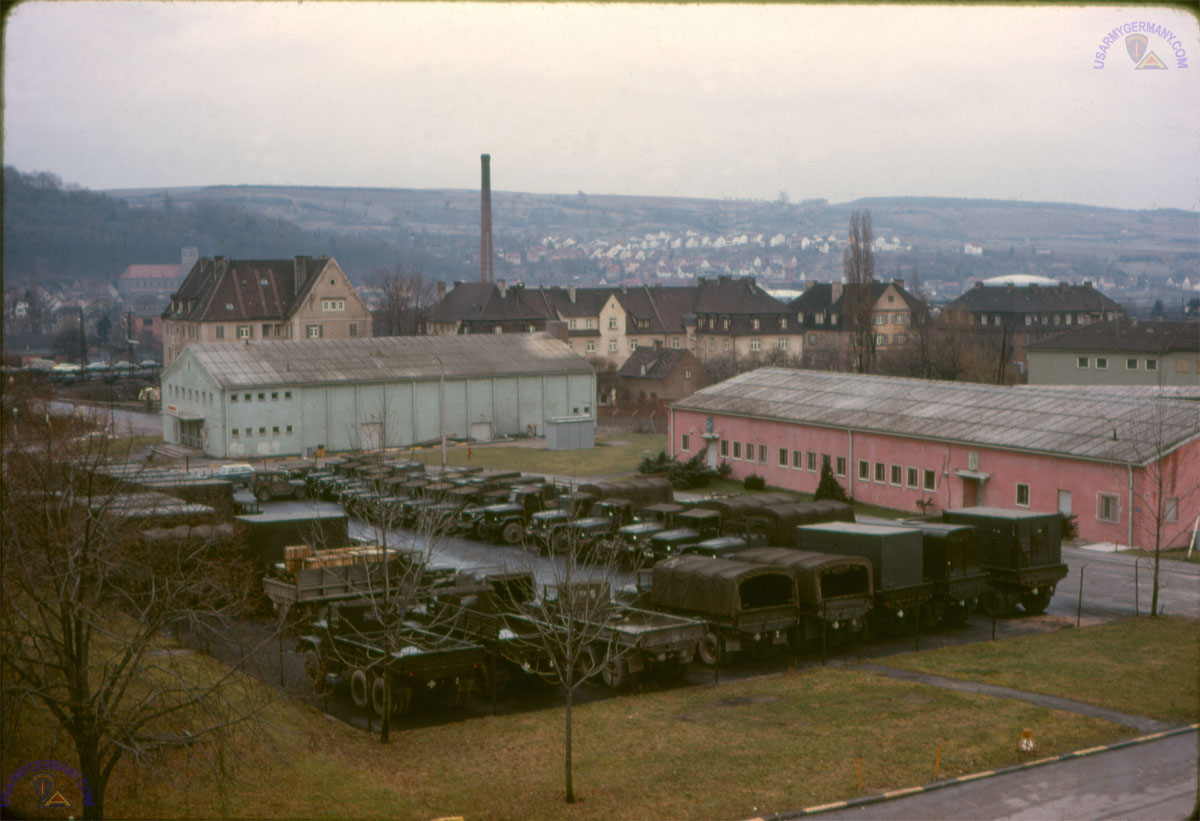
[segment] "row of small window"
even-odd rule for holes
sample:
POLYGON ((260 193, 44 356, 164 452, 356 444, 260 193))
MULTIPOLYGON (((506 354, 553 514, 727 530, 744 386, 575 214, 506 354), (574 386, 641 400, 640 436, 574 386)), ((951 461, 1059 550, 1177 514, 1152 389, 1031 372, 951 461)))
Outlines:
MULTIPOLYGON (((1158 371, 1158 362, 1156 358, 1148 358, 1144 360, 1144 369, 1147 371, 1158 371)), ((1087 356, 1080 356, 1077 360, 1077 368, 1082 369, 1089 369, 1093 360, 1087 356)), ((1097 369, 1108 369, 1108 357, 1094 357, 1094 367, 1097 369)), ((1139 360, 1135 357, 1126 358, 1126 370, 1139 370, 1139 360)))
MULTIPOLYGON (((698 321, 698 328, 704 328, 706 324, 709 329, 717 329, 718 318, 714 316, 701 316, 698 321)), ((780 329, 785 330, 788 328, 788 317, 780 315, 777 319, 777 324, 780 329)), ((752 329, 757 330, 762 328, 762 320, 758 317, 751 317, 750 325, 752 329)), ((720 328, 727 330, 730 328, 731 318, 727 316, 720 318, 720 328)))
POLYGON ((322 302, 322 307, 323 311, 345 311, 345 299, 324 299, 322 302))
MULTIPOLYGON (((242 401, 247 402, 253 401, 254 394, 250 393, 244 393, 242 401)), ((257 392, 257 401, 266 401, 267 392, 257 392)), ((270 393, 270 399, 276 401, 280 399, 280 392, 274 391, 270 393)), ((282 394, 284 400, 292 400, 292 391, 284 391, 282 394)), ((236 393, 230 393, 230 402, 239 402, 239 395, 236 393)))
POLYGON ((186 399, 196 401, 207 404, 213 404, 213 394, 208 392, 190 388, 184 388, 177 385, 170 385, 168 388, 169 395, 177 399, 186 399))
MULTIPOLYGON (((231 438, 252 438, 254 434, 254 428, 244 428, 240 434, 238 428, 231 428, 231 438)), ((280 426, 272 426, 271 431, 271 436, 278 436, 281 432, 280 426)), ((263 437, 267 436, 267 430, 265 426, 260 426, 258 429, 258 436, 263 437)), ((293 435, 293 425, 287 425, 284 429, 285 435, 293 435)))
MULTIPOLYGON (((1101 522, 1119 524, 1121 511, 1120 498, 1117 494, 1097 493, 1097 520, 1101 522)), ((1163 500, 1163 522, 1173 524, 1178 522, 1178 497, 1171 497, 1163 500)))
POLYGON ((893 486, 932 491, 936 490, 937 471, 929 469, 922 469, 878 462, 872 463, 867 460, 858 460, 858 480, 863 481, 873 481, 879 484, 889 484, 893 486))

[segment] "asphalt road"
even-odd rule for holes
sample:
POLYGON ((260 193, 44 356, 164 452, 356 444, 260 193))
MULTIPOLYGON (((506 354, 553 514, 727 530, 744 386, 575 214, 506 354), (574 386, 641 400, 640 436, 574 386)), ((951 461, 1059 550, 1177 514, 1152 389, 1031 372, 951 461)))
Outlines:
POLYGON ((1197 733, 1192 731, 1163 739, 994 776, 879 803, 819 814, 821 819, 906 819, 961 819, 965 821, 990 821, 994 819, 1098 819, 1128 819, 1132 821, 1157 821, 1186 818, 1195 805, 1197 794, 1197 733))

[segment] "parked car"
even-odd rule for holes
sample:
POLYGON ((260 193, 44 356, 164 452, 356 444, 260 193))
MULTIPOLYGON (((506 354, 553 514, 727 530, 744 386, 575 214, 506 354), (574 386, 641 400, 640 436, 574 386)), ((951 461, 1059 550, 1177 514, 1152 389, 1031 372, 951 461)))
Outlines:
POLYGON ((214 475, 218 478, 230 481, 235 487, 244 486, 248 486, 253 479, 255 473, 254 469, 251 465, 244 463, 235 463, 222 465, 218 467, 214 475))

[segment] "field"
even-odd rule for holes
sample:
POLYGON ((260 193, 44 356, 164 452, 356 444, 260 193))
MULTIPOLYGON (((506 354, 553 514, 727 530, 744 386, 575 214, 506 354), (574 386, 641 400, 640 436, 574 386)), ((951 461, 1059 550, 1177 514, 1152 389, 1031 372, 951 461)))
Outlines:
MULTIPOLYGON (((957 693, 876 675, 848 667, 634 695, 575 708, 576 805, 563 803, 562 711, 558 709, 400 729, 387 747, 301 703, 279 697, 265 713, 271 745, 247 740, 226 778, 217 778, 198 757, 180 753, 138 773, 119 768, 109 795, 109 814, 121 817, 376 817, 425 818, 460 815, 470 818, 740 818, 850 797, 858 793, 857 771, 861 759, 864 794, 932 781, 940 747, 940 778, 1015 764, 1021 729, 1032 728, 1040 757, 1131 737, 1131 729, 1077 714, 1047 710, 1024 702, 957 693)), ((1200 626, 1190 620, 1144 620, 891 658, 886 663, 1044 691, 1183 722, 1196 720, 1195 655, 1200 626)), ((4 746, 5 772, 29 758, 72 755, 59 737, 57 745, 43 717, 28 713, 4 746)))

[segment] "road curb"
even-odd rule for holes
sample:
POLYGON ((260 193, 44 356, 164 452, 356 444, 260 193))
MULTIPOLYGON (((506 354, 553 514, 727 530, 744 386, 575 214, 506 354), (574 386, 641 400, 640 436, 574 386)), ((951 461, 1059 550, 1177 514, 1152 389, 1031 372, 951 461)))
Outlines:
POLYGON ((754 818, 747 821, 784 821, 788 819, 801 818, 831 811, 872 805, 899 798, 954 786, 964 783, 1020 771, 1058 762, 1081 758, 1104 752, 1121 749, 1187 733, 1196 732, 1200 725, 1193 723, 1109 744, 1065 753, 1036 760, 933 782, 925 785, 897 789, 866 796, 862 796, 754 818))

